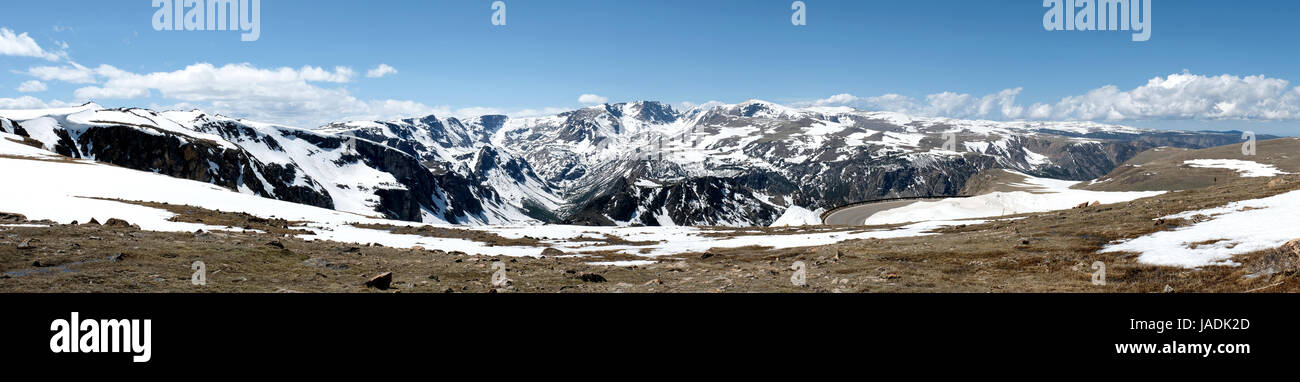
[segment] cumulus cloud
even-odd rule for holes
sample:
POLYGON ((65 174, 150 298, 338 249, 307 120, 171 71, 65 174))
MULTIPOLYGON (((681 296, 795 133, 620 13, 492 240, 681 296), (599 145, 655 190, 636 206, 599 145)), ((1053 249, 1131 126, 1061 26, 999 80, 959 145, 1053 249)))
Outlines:
POLYGON ((25 96, 16 98, 0 98, 0 110, 17 110, 34 109, 57 108, 79 105, 73 103, 55 100, 51 101, 46 101, 30 96, 25 96))
POLYGON ((47 90, 47 85, 42 82, 34 80, 32 80, 21 83, 17 89, 20 92, 26 93, 37 92, 42 92, 47 90))
POLYGON ((41 58, 51 61, 57 61, 65 55, 61 52, 53 52, 47 51, 42 48, 26 33, 17 34, 12 30, 5 28, 0 28, 0 56, 11 56, 41 58))
POLYGON ((1203 76, 1184 72, 1151 79, 1145 84, 1126 91, 1110 84, 1078 95, 1065 97, 1054 103, 1019 104, 1017 98, 1024 88, 1013 88, 982 96, 950 92, 931 94, 919 99, 891 93, 875 97, 858 97, 846 93, 802 104, 820 106, 852 106, 869 110, 892 111, 924 116, 1010 120, 1083 120, 1106 121, 1143 120, 1300 120, 1300 88, 1293 87, 1285 80, 1260 76, 1203 76))
POLYGON ((858 100, 858 97, 847 93, 843 93, 815 101, 812 103, 817 106, 831 106, 846 105, 854 102, 858 100))
POLYGON ((393 74, 397 74, 398 72, 395 68, 386 64, 380 64, 380 65, 368 71, 366 75, 367 78, 381 78, 388 75, 393 74))
POLYGON ((436 109, 418 102, 397 100, 363 100, 353 96, 347 89, 320 85, 348 83, 356 74, 352 69, 340 66, 330 70, 313 66, 298 68, 259 68, 248 63, 217 66, 207 63, 192 64, 180 70, 148 73, 133 73, 108 65, 102 65, 93 69, 72 63, 64 66, 33 67, 25 73, 41 79, 96 85, 79 88, 73 93, 77 100, 136 99, 158 96, 165 99, 237 117, 308 127, 312 127, 341 119, 384 119, 432 114, 436 109))
POLYGON ((539 117, 552 116, 572 110, 560 107, 546 107, 544 108, 528 108, 519 110, 493 114, 503 114, 513 118, 522 118, 539 117))
POLYGON ((578 102, 584 104, 603 104, 608 102, 608 98, 593 94, 583 94, 578 98, 578 102))
POLYGON ((83 87, 74 91, 74 98, 85 100, 108 99, 132 99, 149 97, 150 93, 149 89, 139 88, 112 88, 90 87, 83 87))
POLYGON ((29 68, 26 72, 17 72, 38 78, 45 81, 58 81, 79 84, 88 84, 97 82, 96 71, 78 64, 74 62, 67 65, 59 66, 41 66, 29 68))
POLYGON ((1300 118, 1300 89, 1292 88, 1287 80, 1259 76, 1235 76, 1231 75, 1209 76, 1182 73, 1150 79, 1146 84, 1125 92, 1114 86, 1107 86, 1076 96, 1067 97, 1051 106, 1051 117, 1093 120, 1157 119, 1262 120, 1287 120, 1300 118))

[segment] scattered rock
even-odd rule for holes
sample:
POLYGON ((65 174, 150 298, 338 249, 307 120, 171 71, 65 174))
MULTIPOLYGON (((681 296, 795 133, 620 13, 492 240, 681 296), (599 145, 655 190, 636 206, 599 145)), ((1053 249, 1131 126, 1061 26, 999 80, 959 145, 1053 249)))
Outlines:
POLYGON ((714 254, 705 252, 707 253, 702 254, 700 257, 702 260, 711 258, 715 256, 714 254))
POLYGON ((1075 206, 1074 209, 1081 209, 1085 208, 1089 206, 1089 204, 1088 202, 1084 202, 1080 204, 1075 206))
POLYGON ((1272 180, 1266 184, 1266 187, 1270 189, 1282 186, 1288 184, 1288 181, 1283 178, 1278 177, 1272 180))
POLYGON ((653 279, 643 285, 647 286, 662 285, 663 283, 661 280, 657 279, 653 279))
POLYGON ((424 251, 425 249, 424 247, 420 246, 413 246, 411 249, 415 251, 424 251))
POLYGON ((1164 288, 1163 291, 1165 293, 1172 293, 1175 291, 1173 287, 1172 286, 1167 284, 1164 288))
POLYGON ((1088 206, 1090 207, 1094 207, 1099 206, 1102 204, 1098 201, 1094 201, 1088 206))
POLYGON ((266 244, 266 245, 280 249, 285 249, 285 246, 279 241, 272 241, 267 243, 266 244))
POLYGON ((302 264, 307 266, 324 268, 341 271, 346 270, 349 268, 347 265, 332 263, 325 259, 321 258, 310 258, 303 261, 302 264))
POLYGON ((22 250, 29 250, 34 249, 34 247, 31 243, 31 239, 26 239, 17 245, 17 249, 22 250))
POLYGON ((129 257, 124 253, 117 253, 119 254, 112 255, 107 258, 111 262, 120 262, 125 260, 129 257))
POLYGON ((598 283, 602 283, 607 281, 602 275, 591 273, 585 273, 578 276, 577 278, 584 282, 598 283))
POLYGON ((564 251, 554 248, 549 247, 542 250, 541 256, 550 257, 556 257, 565 255, 564 251))
POLYGON ((390 288, 392 281, 393 272, 386 272, 374 277, 367 281, 365 285, 368 287, 374 288, 382 290, 386 290, 390 288))
POLYGON ((25 222, 27 219, 25 215, 9 213, 4 213, 0 212, 0 222, 11 223, 16 223, 25 222))
POLYGON ((127 221, 115 218, 110 218, 103 225, 108 227, 125 228, 129 228, 133 226, 127 221))
POLYGON ((685 271, 690 268, 690 264, 685 261, 677 261, 679 262, 670 263, 664 266, 667 270, 672 271, 680 272, 685 271))
POLYGON ((1295 239, 1290 241, 1285 244, 1279 249, 1282 253, 1300 257, 1300 239, 1295 239))

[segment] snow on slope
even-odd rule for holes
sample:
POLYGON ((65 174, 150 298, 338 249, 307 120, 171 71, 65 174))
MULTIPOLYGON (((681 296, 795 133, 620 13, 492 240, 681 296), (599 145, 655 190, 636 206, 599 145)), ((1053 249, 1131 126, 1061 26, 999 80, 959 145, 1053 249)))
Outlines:
MULTIPOLYGON (((286 200, 369 216, 397 218, 432 223, 492 224, 537 222, 522 211, 522 202, 501 203, 491 186, 497 185, 514 192, 513 184, 438 175, 424 168, 419 159, 394 147, 376 148, 380 143, 348 136, 229 118, 196 111, 171 111, 160 113, 142 109, 105 109, 93 104, 75 108, 0 112, 0 117, 18 120, 28 134, 43 144, 45 149, 76 157, 107 162, 134 169, 155 171, 180 178, 206 181, 247 194, 286 200)), ((456 131, 483 127, 479 125, 466 126, 449 118, 456 131)), ((465 143, 469 135, 457 135, 455 143, 465 143)), ((544 206, 555 207, 553 200, 540 198, 544 206)), ((439 121, 431 117, 420 120, 439 121)))
POLYGON ((1277 248, 1300 235, 1294 228, 1300 225, 1300 190, 1271 197, 1230 203, 1222 207, 1179 213, 1164 218, 1187 218, 1197 215, 1211 216, 1211 220, 1183 227, 1170 231, 1162 231, 1105 247, 1100 253, 1127 252, 1139 253, 1138 261, 1148 264, 1192 268, 1217 265, 1238 266, 1230 259, 1236 255, 1277 248))
POLYGON ((823 224, 820 216, 824 209, 820 209, 813 211, 797 206, 791 206, 770 226, 773 227, 814 226, 823 224))
POLYGON ((1236 171, 1243 177, 1269 177, 1288 174, 1271 165, 1251 161, 1227 159, 1196 159, 1183 162, 1196 168, 1215 168, 1228 169, 1236 171))
POLYGON ((1076 182, 1033 177, 1024 174, 1014 173, 1026 177, 1026 182, 1018 185, 1028 187, 1029 191, 997 192, 966 198, 953 198, 928 202, 924 201, 874 214, 865 221, 865 225, 881 225, 938 220, 951 220, 1000 216, 1068 209, 1083 203, 1098 201, 1104 204, 1117 203, 1161 194, 1164 192, 1106 192, 1070 189, 1076 182))
POLYGON ((353 222, 374 224, 409 225, 413 223, 368 218, 360 215, 275 200, 239 193, 205 183, 180 179, 82 160, 74 160, 49 153, 34 153, 26 146, 0 138, 0 155, 18 155, 40 159, 20 159, 0 157, 0 173, 19 186, 0 188, 0 211, 22 214, 33 220, 48 220, 63 224, 74 221, 85 222, 93 218, 103 222, 110 218, 123 219, 146 230, 172 232, 184 232, 198 230, 230 230, 234 228, 167 221, 175 215, 164 210, 104 199, 109 199, 190 205, 228 212, 242 212, 257 216, 309 222, 307 229, 316 233, 301 238, 360 243, 376 243, 407 248, 418 245, 450 251, 458 250, 473 253, 517 256, 536 255, 538 249, 519 247, 490 247, 485 244, 459 239, 438 239, 409 235, 397 235, 382 231, 357 228, 349 225, 353 222))
MULTIPOLYGON (((394 234, 385 230, 359 228, 355 224, 374 224, 398 226, 419 226, 415 223, 370 218, 356 214, 269 199, 236 192, 209 184, 64 157, 15 142, 16 135, 0 134, 0 173, 15 187, 0 187, 0 211, 21 214, 34 221, 47 220, 62 224, 119 218, 151 231, 184 232, 199 230, 239 230, 235 228, 168 221, 175 215, 169 211, 122 202, 137 201, 189 205, 228 212, 244 212, 255 216, 308 222, 305 229, 312 232, 298 238, 364 244, 375 243, 398 248, 420 247, 487 255, 520 256, 539 256, 542 247, 497 246, 469 240, 394 234)), ((946 224, 972 224, 968 222, 929 222, 892 230, 819 232, 794 235, 754 234, 735 230, 732 237, 718 237, 717 232, 688 227, 642 227, 630 228, 547 225, 543 226, 505 226, 466 228, 492 232, 507 238, 536 237, 555 248, 578 255, 609 251, 648 257, 706 251, 712 248, 735 248, 753 246, 784 248, 832 244, 845 240, 929 235, 931 230, 946 224), (607 235, 645 244, 592 245, 591 238, 601 238, 607 235)), ((621 266, 645 264, 643 262, 608 263, 621 266)))
MULTIPOLYGON (((198 111, 157 113, 139 109, 108 110, 95 106, 28 112, 0 111, 0 115, 16 119, 52 150, 59 140, 55 129, 110 122, 213 141, 248 151, 258 160, 299 170, 288 185, 331 197, 335 209, 358 213, 399 211, 402 219, 420 220, 420 213, 380 199, 379 193, 404 188, 372 163, 351 163, 355 168, 336 168, 347 151, 322 149, 314 141, 354 137, 408 154, 433 173, 460 175, 452 185, 465 185, 469 192, 433 194, 434 206, 424 206, 426 223, 515 224, 588 216, 605 216, 615 224, 661 223, 767 225, 780 213, 750 208, 764 203, 742 194, 733 204, 705 209, 693 207, 699 200, 681 202, 666 210, 658 201, 644 199, 661 196, 643 187, 633 190, 616 189, 621 181, 645 181, 668 187, 701 178, 717 178, 713 188, 784 197, 794 196, 783 183, 811 185, 802 196, 817 206, 834 206, 878 196, 862 190, 888 189, 899 195, 951 194, 944 184, 959 184, 964 176, 992 167, 1081 179, 1110 165, 1103 149, 1076 149, 1086 143, 1100 144, 1102 138, 1072 137, 1062 146, 1043 143, 1063 139, 1062 132, 1085 135, 1141 134, 1152 131, 1088 122, 1006 122, 917 117, 895 113, 862 111, 847 107, 796 107, 755 100, 734 104, 707 104, 680 113, 657 101, 598 105, 545 117, 513 119, 501 115, 462 119, 430 116, 389 121, 361 121, 331 124, 316 130, 304 130, 208 115, 198 111), (612 211, 585 203, 594 197, 626 191, 636 194, 625 201, 638 204, 636 212, 612 211), (959 133, 961 143, 954 152, 933 147, 942 133, 959 133), (870 178, 873 182, 854 189, 838 184, 844 178, 870 178), (452 202, 467 213, 444 217, 437 210, 452 202), (764 179, 760 184, 747 184, 745 179, 764 179)), ((240 191, 321 206, 331 205, 325 198, 302 198, 291 192, 240 191)), ((264 183, 269 177, 264 169, 249 172, 264 183)), ((425 189, 402 181, 409 192, 425 189)))

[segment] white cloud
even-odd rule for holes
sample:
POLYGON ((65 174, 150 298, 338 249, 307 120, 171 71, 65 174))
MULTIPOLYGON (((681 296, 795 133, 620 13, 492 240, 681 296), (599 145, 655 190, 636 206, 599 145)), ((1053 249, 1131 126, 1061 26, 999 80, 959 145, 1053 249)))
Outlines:
MULTIPOLYGON (((430 106, 416 101, 385 99, 358 99, 345 88, 329 86, 349 82, 356 74, 351 68, 337 67, 332 71, 312 66, 298 68, 259 68, 251 64, 232 64, 219 67, 208 63, 196 63, 175 71, 144 73, 132 73, 107 64, 91 69, 70 61, 67 65, 34 67, 20 73, 46 80, 94 85, 78 88, 73 94, 78 101, 153 98, 166 103, 149 102, 150 109, 183 110, 199 109, 238 118, 309 128, 343 120, 384 120, 432 115, 468 118, 491 114, 502 114, 514 117, 528 117, 557 114, 569 110, 560 108, 526 109, 509 112, 497 108, 430 106)), ((1 99, 5 108, 21 109, 61 107, 65 104, 44 102, 32 97, 1 99)))
POLYGON ((1081 95, 1067 97, 1052 106, 1052 117, 1091 120, 1115 120, 1138 119, 1281 120, 1300 119, 1300 89, 1292 88, 1287 80, 1257 76, 1245 76, 1222 75, 1213 77, 1184 73, 1150 79, 1147 84, 1124 92, 1113 86, 1106 86, 1081 95))
POLYGON ((74 95, 75 99, 88 100, 119 99, 132 99, 149 97, 150 93, 149 89, 137 88, 111 88, 89 87, 83 87, 74 91, 74 95))
POLYGON ((603 104, 608 102, 608 98, 593 94, 583 94, 578 98, 578 102, 584 104, 603 104))
POLYGON ((399 72, 394 68, 386 64, 381 64, 378 66, 368 71, 366 75, 367 78, 381 78, 388 75, 392 74, 396 74, 399 72))
POLYGON ((26 72, 17 72, 48 81, 58 81, 79 84, 87 84, 96 82, 96 75, 95 70, 82 66, 74 62, 63 66, 41 66, 29 68, 26 72))
POLYGON ((22 83, 16 90, 20 92, 26 93, 35 92, 42 92, 48 89, 46 85, 42 82, 34 80, 30 80, 22 83))
POLYGON ((78 105, 72 103, 54 100, 49 102, 30 96, 24 96, 16 98, 0 98, 0 110, 16 110, 35 109, 58 108, 78 105))
POLYGON ((73 92, 77 100, 138 99, 156 96, 186 105, 236 117, 303 127, 312 127, 343 119, 384 119, 432 114, 436 109, 418 102, 397 100, 362 100, 355 97, 345 88, 322 87, 317 84, 347 84, 356 74, 348 67, 337 67, 332 70, 311 66, 299 68, 259 68, 247 63, 218 66, 206 63, 196 63, 174 72, 132 73, 106 64, 92 70, 76 64, 59 67, 42 67, 29 69, 28 74, 39 77, 78 83, 95 83, 100 85, 83 87, 73 92))
POLYGON ((888 94, 876 97, 860 97, 844 94, 804 103, 804 105, 847 105, 869 110, 893 111, 924 116, 1010 120, 1024 119, 1041 120, 1085 120, 1104 121, 1141 120, 1300 120, 1300 88, 1291 87, 1289 81, 1261 76, 1205 76, 1184 73, 1150 79, 1146 84, 1126 91, 1110 84, 1079 95, 1065 97, 1053 104, 1037 103, 1026 106, 1015 101, 1023 88, 1006 89, 996 93, 980 96, 962 93, 944 92, 927 95, 921 100, 896 94, 888 94))
POLYGON ((815 101, 812 103, 817 106, 838 106, 850 104, 858 100, 858 97, 852 95, 847 93, 843 93, 815 101))
MULTIPOLYGON (((304 80, 312 82, 321 82, 344 83, 350 82, 351 78, 355 73, 351 68, 340 66, 336 67, 334 72, 330 72, 322 68, 309 66, 305 66, 296 73, 304 80)), ((280 68, 279 71, 288 71, 285 73, 293 73, 293 70, 288 68, 280 68)))
POLYGON ((26 33, 18 34, 6 28, 0 28, 0 56, 12 56, 42 58, 51 61, 56 61, 63 57, 65 53, 59 52, 50 52, 43 49, 26 33))
POLYGON ((546 107, 544 108, 536 109, 532 108, 502 113, 493 113, 496 114, 502 114, 507 115, 512 118, 520 118, 543 117, 552 116, 572 110, 559 107, 546 107))

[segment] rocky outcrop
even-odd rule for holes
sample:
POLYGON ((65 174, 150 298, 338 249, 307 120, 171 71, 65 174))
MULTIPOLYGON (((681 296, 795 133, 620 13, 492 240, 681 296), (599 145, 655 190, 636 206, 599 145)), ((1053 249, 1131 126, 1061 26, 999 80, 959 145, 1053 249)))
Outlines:
POLYGON ((174 177, 210 183, 234 190, 246 188, 258 196, 333 209, 333 199, 312 179, 299 171, 296 167, 273 163, 264 164, 242 149, 227 148, 217 142, 146 130, 131 126, 110 125, 86 128, 77 138, 76 151, 72 156, 92 158, 99 161, 137 170, 154 172, 174 177), (303 183, 311 186, 296 185, 299 176, 304 178, 303 183))

